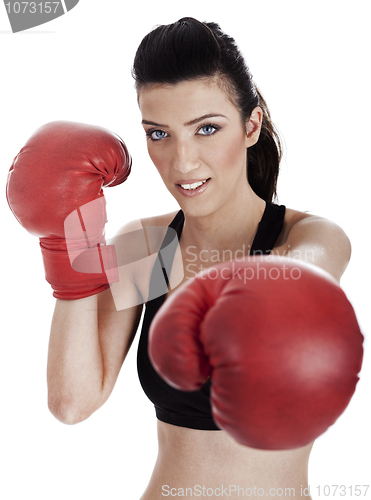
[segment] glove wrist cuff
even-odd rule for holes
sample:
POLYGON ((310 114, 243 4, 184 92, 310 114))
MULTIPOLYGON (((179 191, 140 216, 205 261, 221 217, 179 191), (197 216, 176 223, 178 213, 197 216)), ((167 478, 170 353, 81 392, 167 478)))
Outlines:
POLYGON ((116 253, 114 245, 104 245, 99 243, 89 248, 77 247, 72 250, 67 250, 67 245, 65 240, 61 239, 40 238, 40 243, 43 259, 46 279, 53 289, 53 297, 65 300, 73 300, 94 295, 106 289, 113 283, 119 281, 118 274, 116 253))

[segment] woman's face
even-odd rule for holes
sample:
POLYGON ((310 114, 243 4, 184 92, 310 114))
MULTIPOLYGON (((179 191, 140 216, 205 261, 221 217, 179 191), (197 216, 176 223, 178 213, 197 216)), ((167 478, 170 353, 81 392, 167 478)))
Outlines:
POLYGON ((235 203, 239 196, 248 188, 246 170, 246 149, 254 144, 259 136, 261 116, 261 109, 256 107, 245 130, 242 124, 239 112, 225 91, 220 88, 213 79, 180 82, 174 85, 153 85, 139 92, 139 104, 143 119, 142 123, 147 136, 149 154, 167 188, 177 201, 186 214, 197 216, 212 213, 222 205, 235 203))

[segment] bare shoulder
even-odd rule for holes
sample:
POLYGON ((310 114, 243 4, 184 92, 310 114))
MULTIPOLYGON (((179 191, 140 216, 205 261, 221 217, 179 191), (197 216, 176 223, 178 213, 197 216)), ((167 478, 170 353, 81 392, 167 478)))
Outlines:
POLYGON ((116 234, 121 234, 140 229, 143 229, 144 227, 159 226, 168 226, 171 222, 177 213, 177 211, 173 211, 165 214, 146 217, 146 218, 137 219, 127 222, 118 230, 116 234))
POLYGON ((349 262, 351 254, 351 245, 349 239, 343 229, 333 221, 317 215, 290 209, 286 209, 285 219, 283 228, 274 250, 275 254, 296 258, 310 262, 318 266, 327 271, 339 281, 349 262))
POLYGON ((133 220, 126 223, 117 231, 115 236, 111 242, 115 247, 118 263, 118 265, 124 265, 142 260, 151 255, 157 253, 165 236, 168 227, 177 212, 175 212, 133 220))
POLYGON ((316 215, 291 209, 287 209, 285 219, 287 238, 291 240, 302 237, 307 236, 311 238, 325 243, 331 241, 334 243, 341 245, 345 245, 350 248, 350 242, 344 230, 336 223, 326 218, 316 215))
POLYGON ((133 220, 123 225, 117 232, 111 243, 114 245, 119 273, 119 282, 111 286, 111 290, 115 298, 116 307, 122 309, 130 307, 139 303, 143 303, 147 301, 149 290, 150 278, 157 254, 160 249, 169 225, 175 216, 177 211, 170 213, 133 220), (128 294, 129 289, 136 290, 139 294, 139 299, 137 293, 128 294))
POLYGON ((125 248, 137 249, 138 245, 143 249, 144 247, 149 254, 157 253, 165 236, 167 228, 177 213, 177 211, 169 213, 133 220, 121 227, 117 234, 123 242, 122 235, 126 235, 125 239, 126 243, 125 248), (145 241, 146 245, 142 246, 145 241), (130 241, 130 245, 126 244, 130 241))
POLYGON ((314 217, 312 215, 307 213, 292 209, 286 208, 284 220, 284 224, 281 232, 276 242, 276 247, 279 247, 285 244, 290 233, 292 228, 299 222, 308 218, 314 217))

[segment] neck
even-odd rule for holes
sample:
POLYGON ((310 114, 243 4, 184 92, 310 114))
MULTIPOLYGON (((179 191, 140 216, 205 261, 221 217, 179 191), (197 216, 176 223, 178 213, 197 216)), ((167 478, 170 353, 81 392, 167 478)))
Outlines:
POLYGON ((265 201, 258 197, 248 184, 248 188, 242 197, 237 197, 227 206, 221 206, 218 210, 203 216, 192 216, 185 214, 185 221, 181 239, 183 248, 190 247, 196 247, 196 251, 206 250, 210 252, 215 251, 233 251, 240 249, 244 246, 247 254, 255 235, 266 206, 265 201))

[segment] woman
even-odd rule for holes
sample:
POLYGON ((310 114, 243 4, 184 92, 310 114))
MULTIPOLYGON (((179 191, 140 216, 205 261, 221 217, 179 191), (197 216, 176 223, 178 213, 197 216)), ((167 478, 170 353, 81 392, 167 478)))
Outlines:
MULTIPOLYGON (((150 156, 167 188, 179 204, 181 211, 142 220, 143 226, 170 226, 177 231, 184 276, 177 280, 183 282, 201 270, 242 252, 247 256, 252 251, 288 255, 307 260, 327 271, 338 281, 346 268, 350 257, 350 242, 340 227, 325 219, 273 204, 281 154, 280 144, 264 100, 258 91, 235 43, 213 23, 203 23, 191 18, 185 18, 173 24, 156 28, 144 38, 136 54, 133 71, 150 156)), ((166 496, 186 496, 186 488, 194 488, 193 495, 202 498, 239 497, 238 487, 251 490, 251 496, 273 496, 308 497, 308 462, 312 444, 292 450, 278 451, 259 450, 240 445, 212 422, 206 389, 194 395, 182 395, 178 401, 176 393, 169 392, 169 402, 164 405, 160 391, 167 391, 158 380, 154 381, 146 349, 149 326, 160 305, 173 291, 167 293, 148 302, 138 354, 138 367, 142 385, 155 404, 158 421, 159 452, 153 475, 140 500, 158 500, 166 496)), ((85 419, 100 407, 109 397, 139 324, 142 308, 139 304, 116 311, 110 290, 74 301, 57 300, 51 333, 48 364, 49 406, 53 414, 64 423, 76 423, 85 419)), ((131 304, 138 304, 138 289, 144 302, 148 299, 149 275, 140 271, 131 287, 124 290, 131 304)), ((178 272, 180 266, 173 266, 172 273, 178 272)))

